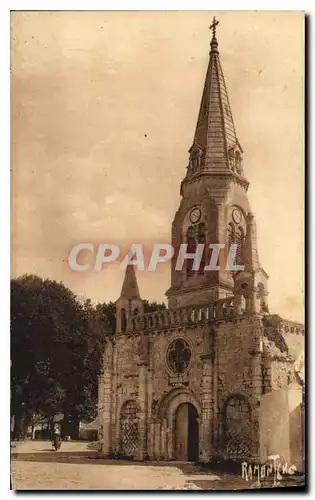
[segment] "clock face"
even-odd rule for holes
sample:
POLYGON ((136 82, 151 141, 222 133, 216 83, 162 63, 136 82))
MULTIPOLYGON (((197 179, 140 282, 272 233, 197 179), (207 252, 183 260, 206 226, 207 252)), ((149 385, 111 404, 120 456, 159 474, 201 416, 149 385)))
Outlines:
POLYGON ((201 212, 199 208, 193 208, 191 212, 189 218, 190 216, 190 221, 193 223, 197 223, 200 219, 201 215, 201 212))
POLYGON ((242 219, 242 215, 240 211, 241 210, 235 209, 234 208, 232 215, 233 219, 236 224, 239 224, 240 223, 242 219))

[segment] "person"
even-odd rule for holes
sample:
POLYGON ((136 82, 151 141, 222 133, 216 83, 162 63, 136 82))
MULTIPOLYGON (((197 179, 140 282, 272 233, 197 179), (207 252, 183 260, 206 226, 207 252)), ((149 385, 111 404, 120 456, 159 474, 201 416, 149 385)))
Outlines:
POLYGON ((59 426, 56 426, 54 429, 53 433, 53 437, 52 441, 53 445, 56 449, 60 447, 60 439, 61 441, 60 435, 60 431, 59 426))

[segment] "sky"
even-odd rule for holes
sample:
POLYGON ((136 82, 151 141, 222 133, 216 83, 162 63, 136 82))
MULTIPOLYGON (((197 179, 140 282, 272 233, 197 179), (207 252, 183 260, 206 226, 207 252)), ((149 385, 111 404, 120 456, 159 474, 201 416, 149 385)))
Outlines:
MULTIPOLYGON (((269 310, 291 320, 303 321, 304 313, 304 196, 304 17, 300 12, 108 12, 41 11, 37 12, 13 12, 11 16, 11 85, 12 277, 30 273, 64 282, 79 296, 102 302, 118 299, 123 279, 118 264, 110 264, 101 271, 77 272, 69 269, 68 258, 71 247, 79 242, 115 243, 125 249, 133 243, 151 244, 170 242, 171 224, 180 201, 179 185, 185 175, 189 149, 192 143, 208 61, 210 33, 208 28, 214 14, 220 21, 217 33, 219 49, 237 135, 244 151, 244 171, 250 182, 248 194, 252 210, 256 217, 260 263, 269 276, 269 310)), ((170 283, 170 266, 163 263, 155 273, 145 271, 137 273, 141 297, 162 302, 170 283)))

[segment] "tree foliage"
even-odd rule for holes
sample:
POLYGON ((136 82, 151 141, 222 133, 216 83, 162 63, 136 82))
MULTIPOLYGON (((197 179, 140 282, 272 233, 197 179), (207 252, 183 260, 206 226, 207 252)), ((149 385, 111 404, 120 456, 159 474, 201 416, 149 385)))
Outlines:
POLYGON ((280 316, 276 314, 272 314, 268 315, 267 314, 262 317, 264 331, 264 335, 277 346, 282 353, 288 353, 288 347, 282 334, 281 329, 282 320, 280 316))
POLYGON ((80 303, 72 292, 61 283, 49 280, 45 280, 33 275, 26 275, 11 281, 11 411, 15 416, 16 426, 19 427, 21 419, 33 414, 44 415, 49 419, 60 412, 75 419, 94 417, 97 397, 97 377, 100 371, 102 347, 110 330, 105 316, 101 317, 100 312, 88 301, 80 303))
MULTIPOLYGON (((34 423, 34 419, 44 418, 51 423, 55 415, 62 413, 66 419, 74 421, 94 419, 97 411, 98 379, 101 369, 102 357, 107 337, 114 333, 116 327, 115 306, 113 302, 93 305, 90 300, 79 301, 72 291, 60 283, 32 275, 24 275, 11 281, 11 413, 15 418, 15 435, 20 434, 22 422, 26 424, 34 423)), ((166 307, 164 304, 144 302, 145 313, 166 307)))
POLYGON ((166 309, 166 307, 164 303, 152 302, 147 301, 149 300, 143 300, 144 308, 144 313, 154 312, 155 311, 163 309, 166 309))

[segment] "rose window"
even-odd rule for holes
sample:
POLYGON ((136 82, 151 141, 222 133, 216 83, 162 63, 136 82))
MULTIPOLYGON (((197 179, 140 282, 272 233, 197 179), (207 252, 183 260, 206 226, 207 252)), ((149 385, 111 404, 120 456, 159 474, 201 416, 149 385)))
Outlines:
POLYGON ((170 345, 167 352, 167 362, 170 369, 174 372, 178 374, 182 373, 186 370, 189 365, 191 358, 191 350, 187 341, 183 339, 175 339, 170 345))

